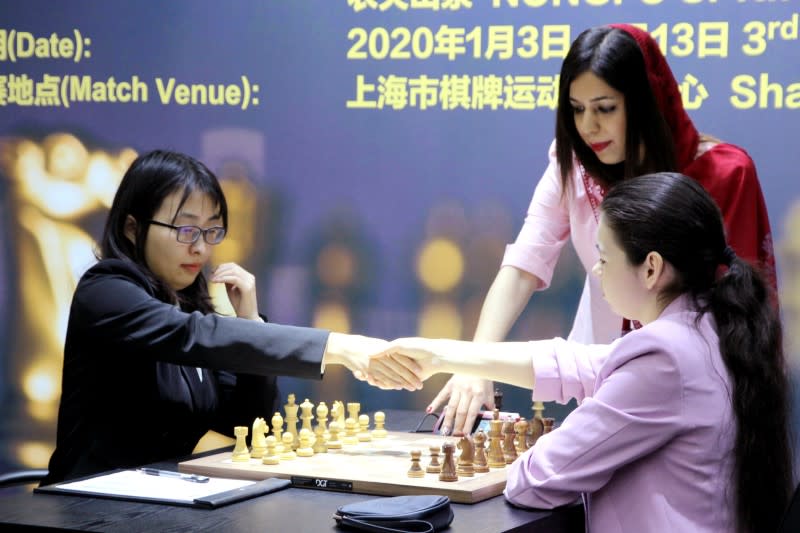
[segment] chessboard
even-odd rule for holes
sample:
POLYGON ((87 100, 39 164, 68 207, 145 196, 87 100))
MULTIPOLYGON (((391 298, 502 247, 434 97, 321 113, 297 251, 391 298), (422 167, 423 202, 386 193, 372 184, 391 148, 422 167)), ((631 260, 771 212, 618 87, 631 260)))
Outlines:
POLYGON ((179 463, 179 471, 210 476, 259 480, 272 477, 288 479, 297 487, 389 496, 431 494, 448 496, 453 502, 472 504, 502 494, 506 481, 506 468, 493 468, 487 473, 476 473, 471 477, 459 476, 456 481, 440 481, 437 473, 423 473, 421 477, 409 477, 409 470, 412 465, 411 450, 420 450, 422 454, 419 465, 424 471, 430 460, 430 446, 441 447, 447 442, 457 446, 460 438, 439 436, 431 433, 412 433, 387 431, 384 438, 344 446, 340 449, 315 454, 309 457, 298 457, 271 465, 264 464, 260 458, 250 458, 246 461, 234 461, 232 450, 179 463))

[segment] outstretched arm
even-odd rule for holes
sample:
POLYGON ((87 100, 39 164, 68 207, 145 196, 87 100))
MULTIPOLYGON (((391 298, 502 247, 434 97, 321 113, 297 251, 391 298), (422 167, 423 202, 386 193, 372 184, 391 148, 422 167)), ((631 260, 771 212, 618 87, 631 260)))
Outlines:
POLYGON ((532 347, 530 342, 475 342, 444 339, 402 338, 391 342, 387 352, 399 363, 404 365, 415 364, 414 373, 424 380, 436 373, 455 373, 465 376, 488 379, 530 389, 534 386, 535 374, 532 362, 532 347))

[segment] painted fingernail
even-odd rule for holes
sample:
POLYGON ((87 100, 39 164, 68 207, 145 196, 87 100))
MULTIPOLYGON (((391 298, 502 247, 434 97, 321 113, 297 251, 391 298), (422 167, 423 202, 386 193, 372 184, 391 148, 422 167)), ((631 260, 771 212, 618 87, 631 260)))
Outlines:
POLYGON ((432 406, 428 406, 426 409, 426 413, 430 414, 433 410, 432 406))

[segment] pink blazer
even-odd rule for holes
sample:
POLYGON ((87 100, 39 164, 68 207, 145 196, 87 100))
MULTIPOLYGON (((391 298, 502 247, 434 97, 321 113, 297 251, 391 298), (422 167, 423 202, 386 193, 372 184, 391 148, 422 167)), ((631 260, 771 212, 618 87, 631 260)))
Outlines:
POLYGON ((735 423, 729 395, 732 386, 720 354, 713 319, 706 314, 695 327, 696 313, 685 296, 672 302, 655 321, 607 345, 585 345, 560 339, 531 342, 532 358, 536 373, 534 400, 565 402, 574 397, 581 403, 556 430, 540 438, 536 445, 518 458, 510 467, 505 495, 510 502, 526 507, 547 508, 568 504, 586 493, 588 525, 593 532, 733 532, 732 451, 735 435, 735 423))

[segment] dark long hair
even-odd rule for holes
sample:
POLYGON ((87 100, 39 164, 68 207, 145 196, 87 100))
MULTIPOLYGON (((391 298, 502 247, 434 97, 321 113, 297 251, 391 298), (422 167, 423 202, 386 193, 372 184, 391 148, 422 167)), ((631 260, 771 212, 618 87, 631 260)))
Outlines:
POLYGON ((734 457, 735 514, 739 532, 775 531, 792 492, 793 482, 789 424, 788 379, 782 348, 781 325, 768 283, 749 263, 736 257, 726 243, 722 218, 716 203, 697 182, 679 173, 658 173, 624 181, 613 186, 600 205, 604 223, 609 227, 632 265, 640 265, 650 251, 657 251, 677 272, 675 283, 664 292, 665 298, 688 293, 702 313, 711 312, 716 324, 721 354, 732 380, 731 400, 737 423, 734 457), (727 272, 721 274, 720 265, 728 265, 727 272))
POLYGON ((562 190, 566 191, 573 168, 573 152, 584 167, 591 175, 605 185, 651 172, 677 170, 674 142, 669 127, 658 106, 648 79, 644 57, 635 39, 625 31, 607 26, 586 29, 576 38, 561 66, 556 124, 556 154, 561 173, 562 190), (626 119, 626 147, 622 175, 615 171, 616 165, 607 165, 601 162, 597 156, 584 142, 577 131, 570 95, 571 83, 584 72, 591 72, 624 95, 626 119))
POLYGON ((176 191, 182 191, 182 196, 176 214, 195 190, 206 194, 217 204, 222 220, 222 224, 227 230, 228 222, 227 206, 223 192, 217 178, 204 164, 189 156, 176 152, 156 150, 137 157, 126 172, 115 195, 105 226, 98 255, 99 259, 115 258, 132 262, 149 279, 159 299, 172 303, 179 303, 184 310, 191 311, 197 310, 207 313, 213 311, 205 276, 202 271, 192 284, 179 291, 175 291, 153 273, 147 264, 144 251, 149 227, 148 222, 160 207, 165 198, 176 191), (136 220, 136 243, 131 242, 124 234, 126 221, 128 214, 136 220))

